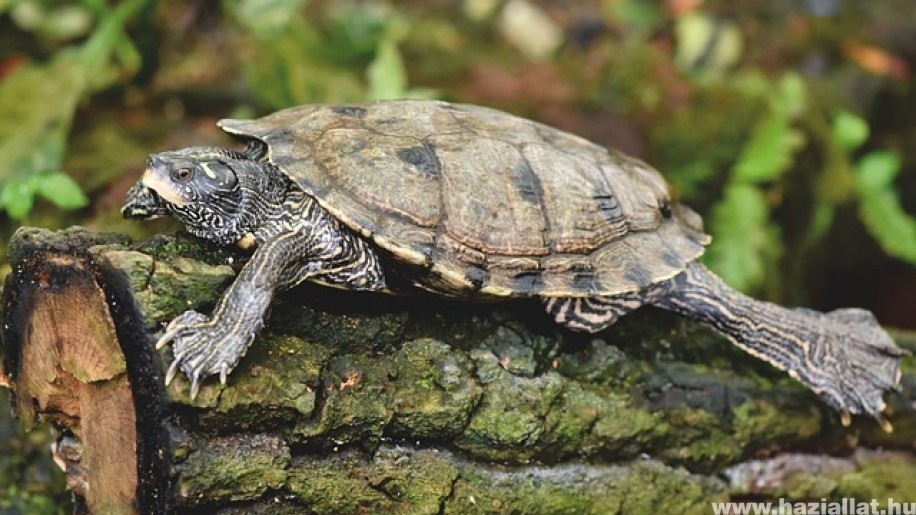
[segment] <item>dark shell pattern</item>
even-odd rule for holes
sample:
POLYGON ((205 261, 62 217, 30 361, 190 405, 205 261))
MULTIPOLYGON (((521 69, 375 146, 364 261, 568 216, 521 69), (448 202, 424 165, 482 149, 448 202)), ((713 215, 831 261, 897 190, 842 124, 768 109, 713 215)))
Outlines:
POLYGON ((269 159, 340 221, 403 261, 421 267, 420 282, 431 290, 458 297, 475 295, 573 297, 628 293, 674 276, 701 255, 710 238, 703 231, 700 217, 688 208, 671 202, 666 182, 658 172, 641 161, 548 126, 488 108, 437 101, 388 101, 344 106, 316 105, 286 109, 256 120, 221 120, 221 128, 242 138, 257 138, 269 144, 269 159))

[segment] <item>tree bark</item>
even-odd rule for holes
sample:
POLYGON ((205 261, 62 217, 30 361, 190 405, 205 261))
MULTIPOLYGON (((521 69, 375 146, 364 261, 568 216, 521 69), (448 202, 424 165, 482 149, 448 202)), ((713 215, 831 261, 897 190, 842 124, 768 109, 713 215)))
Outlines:
MULTIPOLYGON (((842 428, 838 415, 789 378, 746 355, 708 330, 659 311, 641 309, 597 337, 578 335, 553 327, 536 302, 481 305, 419 297, 392 297, 303 286, 277 297, 266 327, 224 387, 211 377, 193 403, 183 376, 166 388, 162 381, 171 352, 153 349, 156 331, 187 308, 207 312, 236 273, 245 256, 191 239, 161 236, 136 244, 119 235, 96 235, 77 228, 57 233, 27 228, 16 232, 10 250, 12 269, 4 288, 4 370, 20 423, 50 422, 58 431, 55 458, 65 469, 80 512, 101 513, 709 513, 709 502, 746 497, 836 498, 869 492, 881 499, 916 491, 916 423, 914 358, 905 358, 902 391, 888 395, 892 434, 866 418, 842 428)), ((914 340, 905 334, 898 342, 913 351, 914 340)))

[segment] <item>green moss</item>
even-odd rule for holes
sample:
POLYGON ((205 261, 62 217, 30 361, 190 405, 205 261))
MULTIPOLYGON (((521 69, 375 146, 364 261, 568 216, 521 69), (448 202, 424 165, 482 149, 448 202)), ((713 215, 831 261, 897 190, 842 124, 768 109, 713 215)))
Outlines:
POLYGON ((564 353, 559 356, 556 368, 557 372, 569 378, 597 385, 605 385, 616 388, 627 388, 631 386, 648 370, 648 366, 645 362, 634 359, 616 346, 608 344, 602 340, 596 339, 589 343, 587 347, 578 353, 564 353))
POLYGON ((659 457, 666 461, 682 464, 689 464, 695 467, 708 469, 721 464, 733 462, 741 456, 744 449, 729 433, 729 429, 725 427, 720 417, 705 410, 682 407, 665 412, 666 431, 656 444, 660 446, 659 457))
POLYGON ((380 360, 370 356, 362 355, 357 356, 345 355, 331 360, 323 372, 321 385, 324 401, 314 419, 299 425, 296 432, 299 437, 332 437, 338 445, 350 441, 365 440, 372 440, 380 438, 392 415, 388 408, 390 392, 388 388, 388 383, 393 371, 389 360, 380 360))
POLYGON ((831 475, 819 474, 801 474, 794 477, 790 477, 785 487, 785 498, 794 499, 811 499, 832 498, 837 488, 838 484, 837 478, 831 475))
POLYGON ((537 466, 503 467, 466 461, 447 451, 409 449, 398 446, 383 446, 370 456, 354 451, 296 460, 290 468, 288 489, 311 510, 318 513, 387 513, 420 514, 528 513, 573 514, 707 513, 709 500, 722 500, 725 486, 716 480, 690 474, 653 461, 637 461, 618 465, 598 466, 571 464, 548 467, 537 466))
POLYGON ((132 291, 137 292, 141 292, 146 288, 155 266, 155 262, 152 256, 139 252, 128 250, 111 250, 108 246, 100 248, 96 248, 99 256, 110 265, 124 272, 132 291))
POLYGON ((480 398, 482 391, 473 374, 471 365, 464 353, 456 352, 450 346, 435 340, 425 339, 407 342, 392 358, 393 364, 392 391, 390 399, 393 416, 389 433, 396 436, 402 435, 417 438, 444 437, 455 435, 464 428, 480 398))
POLYGON ((204 446, 189 455, 186 460, 175 467, 179 473, 178 491, 185 501, 192 504, 205 497, 209 502, 255 500, 270 488, 277 488, 286 482, 291 451, 280 438, 260 434, 244 438, 228 437, 209 438, 204 446))
POLYGON ((318 458, 304 459, 293 464, 290 473, 289 489, 312 511, 318 513, 389 513, 410 515, 439 513, 441 505, 450 494, 458 472, 449 454, 429 450, 414 451, 399 447, 382 447, 368 461, 360 453, 350 452, 318 458))
POLYGON ((182 257, 172 257, 165 261, 155 261, 148 255, 135 251, 113 250, 100 254, 108 263, 124 272, 143 312, 148 327, 152 328, 161 323, 166 323, 188 309, 201 309, 216 302, 235 275, 234 269, 227 265, 211 265, 203 262, 182 257))
POLYGON ((146 289, 136 294, 147 308, 145 314, 148 321, 167 322, 189 309, 202 309, 215 303, 235 276, 234 270, 228 265, 209 265, 199 261, 192 261, 182 258, 178 258, 171 262, 157 262, 146 289))
POLYGON ((404 340, 405 327, 408 317, 408 312, 386 309, 385 297, 380 294, 337 291, 315 285, 303 285, 275 298, 273 311, 267 325, 282 328, 285 333, 320 342, 338 354, 354 354, 396 350, 404 340))
POLYGON ((141 242, 135 246, 134 250, 150 255, 158 261, 170 261, 176 258, 183 258, 204 263, 213 266, 241 263, 245 259, 245 255, 235 248, 230 246, 221 246, 185 235, 181 236, 159 234, 141 242))
POLYGON ((545 429, 544 418, 562 390, 564 379, 553 371, 532 378, 520 377, 511 374, 500 366, 498 359, 494 354, 484 351, 474 351, 471 355, 477 367, 478 380, 486 386, 481 401, 464 432, 455 439, 455 445, 473 454, 490 460, 523 462, 529 460, 537 451, 537 443, 545 429))
POLYGON ((643 452, 656 438, 663 426, 659 415, 638 407, 634 407, 626 396, 605 394, 595 399, 601 410, 597 419, 592 426, 589 434, 583 443, 583 447, 587 450, 591 448, 600 448, 602 454, 633 456, 643 452))
POLYGON ((585 390, 578 383, 564 383, 563 390, 543 420, 543 432, 538 442, 539 458, 555 461, 581 453, 588 454, 592 448, 600 443, 587 438, 599 417, 606 412, 605 399, 593 392, 585 390))
POLYGON ((457 514, 502 513, 597 514, 707 513, 709 509, 708 501, 723 498, 723 486, 716 481, 688 474, 681 470, 673 469, 656 462, 630 462, 626 466, 585 467, 578 465, 562 465, 549 468, 539 467, 526 467, 521 469, 477 468, 461 471, 461 478, 455 483, 454 492, 446 504, 444 512, 457 514))
POLYGON ((523 326, 513 321, 508 321, 497 327, 495 331, 485 337, 477 348, 492 352, 498 359, 501 366, 510 373, 526 377, 533 377, 558 355, 561 342, 560 338, 549 338, 539 334, 533 333, 523 326))
POLYGON ((883 507, 888 497, 900 502, 912 501, 912 493, 916 490, 916 460, 910 453, 889 451, 871 451, 860 449, 847 459, 813 454, 784 455, 771 461, 742 463, 727 473, 733 477, 733 495, 746 496, 749 488, 756 496, 797 501, 826 499, 833 502, 853 498, 860 502, 867 502, 876 498, 883 507))
POLYGON ((753 399, 734 408, 732 422, 734 437, 744 445, 774 443, 785 441, 804 441, 816 435, 821 429, 821 416, 816 407, 812 406, 808 410, 800 412, 786 410, 784 406, 780 406, 762 399, 753 399))
POLYGON ((859 468, 854 472, 837 477, 837 486, 834 496, 838 498, 851 497, 862 500, 877 499, 883 504, 886 499, 891 498, 899 502, 913 500, 913 496, 916 491, 916 459, 911 455, 896 453, 869 453, 862 456, 858 461, 859 468))
POLYGON ((408 451, 402 448, 382 448, 376 453, 366 479, 374 488, 382 491, 390 498, 399 502, 390 513, 402 513, 406 515, 421 514, 438 514, 442 502, 451 494, 452 486, 458 475, 458 470, 454 463, 444 455, 433 450, 408 451))
MULTIPOLYGON (((219 392, 217 403, 214 409, 201 414, 201 422, 220 428, 240 428, 245 430, 273 425, 283 421, 292 423, 311 416, 316 404, 316 391, 320 384, 320 373, 323 366, 330 358, 330 351, 323 346, 294 337, 266 335, 258 338, 229 379, 228 385, 219 392)), ((217 383, 212 382, 201 391, 205 395, 208 389, 218 389, 217 383)))
POLYGON ((291 468, 288 478, 288 489, 314 513, 352 513, 369 512, 370 508, 390 507, 390 502, 383 492, 372 488, 361 474, 360 463, 355 460, 347 460, 337 457, 326 459, 309 459, 297 460, 291 468))

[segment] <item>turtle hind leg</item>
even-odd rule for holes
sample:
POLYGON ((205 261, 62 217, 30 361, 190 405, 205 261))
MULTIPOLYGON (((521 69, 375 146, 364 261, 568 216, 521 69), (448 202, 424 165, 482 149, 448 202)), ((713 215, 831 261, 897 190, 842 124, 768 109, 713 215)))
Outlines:
POLYGON ((598 332, 615 323, 620 317, 642 305, 644 299, 638 293, 617 296, 582 298, 544 298, 544 305, 547 312, 557 323, 573 330, 594 333, 598 332))
POLYGON ((826 402, 842 412, 845 423, 851 414, 863 413, 872 415, 889 428, 880 415, 885 406, 883 392, 896 386, 900 378, 900 358, 907 353, 896 345, 867 310, 848 308, 825 313, 803 308, 788 308, 750 298, 732 289, 699 263, 692 263, 684 272, 669 280, 656 285, 647 293, 646 302, 703 323, 724 334, 745 351, 785 371, 822 397, 826 402))

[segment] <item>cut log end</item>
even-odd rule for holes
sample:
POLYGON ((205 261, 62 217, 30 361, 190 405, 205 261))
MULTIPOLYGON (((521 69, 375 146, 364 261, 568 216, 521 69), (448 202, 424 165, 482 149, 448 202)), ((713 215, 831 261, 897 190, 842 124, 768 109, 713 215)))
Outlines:
POLYGON ((55 461, 68 473, 68 484, 77 495, 81 496, 92 513, 131 513, 136 504, 137 478, 137 439, 134 401, 126 373, 125 361, 104 292, 81 259, 65 255, 48 255, 20 265, 16 277, 6 286, 18 290, 15 309, 18 315, 4 335, 8 349, 14 341, 18 357, 17 368, 8 371, 14 384, 15 408, 21 421, 28 426, 38 421, 49 423, 61 432, 54 448, 55 461))
POLYGON ((92 249, 108 246, 120 249, 130 241, 124 235, 92 233, 76 226, 58 233, 36 228, 20 228, 10 242, 10 260, 13 271, 6 279, 3 290, 3 374, 9 385, 13 410, 27 429, 37 422, 48 423, 58 432, 52 451, 55 462, 66 472, 68 485, 75 494, 80 513, 168 513, 167 497, 163 493, 168 485, 163 424, 166 397, 161 381, 160 365, 149 348, 142 317, 121 271, 97 260, 92 249))

